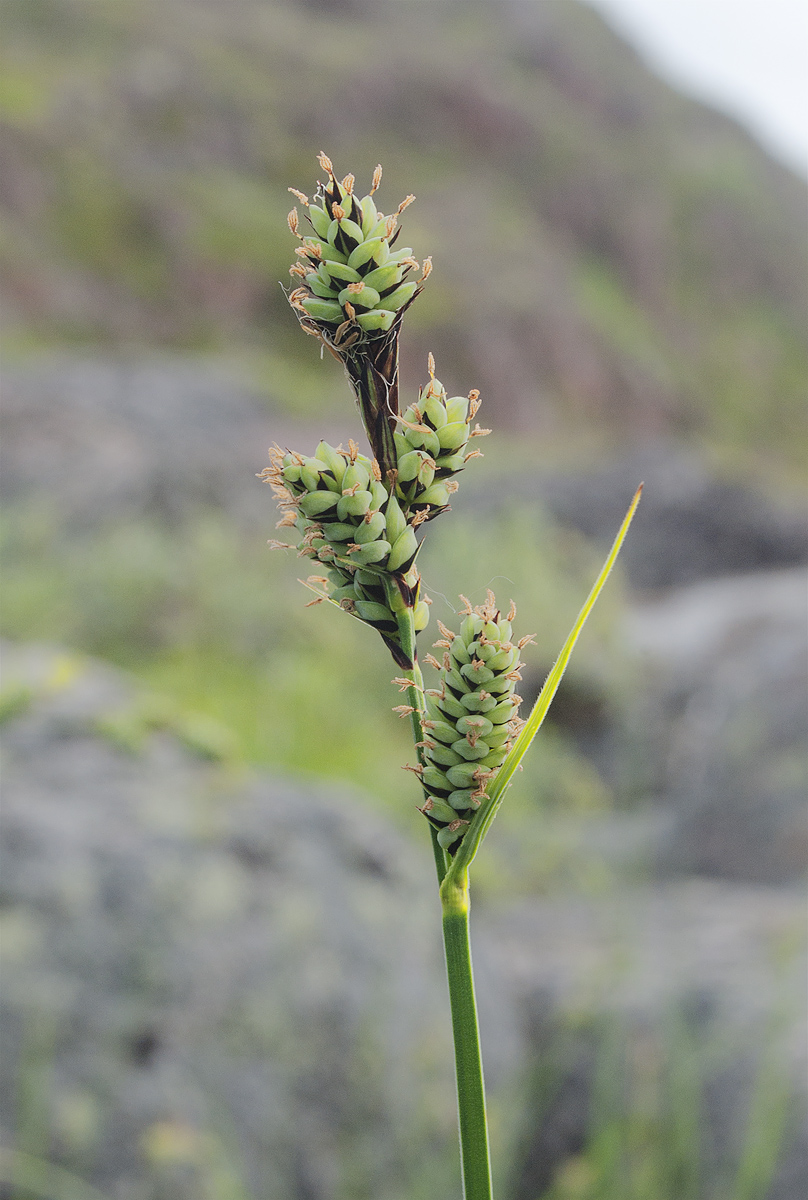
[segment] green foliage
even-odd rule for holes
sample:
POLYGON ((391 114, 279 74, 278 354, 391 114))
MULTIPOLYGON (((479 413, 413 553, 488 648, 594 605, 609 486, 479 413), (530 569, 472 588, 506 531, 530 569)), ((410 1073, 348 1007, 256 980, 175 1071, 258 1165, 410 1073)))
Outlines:
POLYGON ((33 1200, 48 1200, 53 1196, 58 1196, 60 1200, 109 1200, 105 1194, 82 1180, 74 1174, 37 1157, 18 1150, 0 1149, 0 1183, 15 1188, 14 1195, 33 1200))
POLYGON ((231 170, 221 169, 207 173, 203 177, 191 176, 184 187, 186 207, 194 216, 188 247, 189 254, 199 254, 204 260, 243 269, 264 287, 267 281, 285 276, 287 251, 278 235, 278 228, 284 225, 285 208, 278 196, 270 193, 264 182, 231 170))
POLYGON ((233 764, 238 761, 237 740, 229 728, 213 717, 185 710, 160 695, 145 697, 129 708, 111 713, 97 722, 96 730, 117 746, 135 755, 141 751, 148 735, 157 731, 170 732, 188 749, 201 758, 224 764, 233 764))
MULTIPOLYGON (((447 886, 452 877, 464 878, 495 816, 513 777, 543 724, 583 628, 614 566, 640 499, 642 488, 640 484, 603 566, 561 649, 529 715, 491 783, 487 784, 487 799, 483 801, 465 836, 446 877, 447 886)), ((455 654, 453 642, 451 653, 455 654)))
POLYGON ((0 692, 0 725, 27 710, 34 698, 34 694, 30 687, 13 682, 10 686, 3 688, 0 692))
MULTIPOLYGON (((509 1147, 500 1177, 520 1171, 524 1152, 583 1043, 592 1042, 596 1065, 590 1099, 588 1133, 582 1149, 557 1165, 552 1182, 535 1200, 739 1200, 766 1200, 782 1147, 796 1123, 775 1043, 765 1041, 751 1093, 745 1134, 736 1151, 714 1169, 706 1170, 704 1128, 707 1075, 720 1061, 719 1047, 695 1033, 681 1011, 672 1011, 660 1025, 631 1033, 616 1016, 600 1020, 572 1016, 557 1032, 549 1049, 519 1085, 494 1090, 490 1120, 495 1141, 509 1147), (524 1146, 517 1133, 529 1112, 531 1125, 523 1128, 524 1146)), ((16 1184, 27 1198, 57 1196, 66 1200, 105 1200, 106 1195, 83 1181, 80 1167, 67 1170, 44 1159, 53 1121, 63 1141, 82 1143, 77 1122, 99 1116, 84 1111, 83 1097, 74 1095, 70 1118, 48 1111, 47 1082, 51 1064, 53 1031, 33 1024, 19 1082, 17 1149, 0 1149, 0 1184, 16 1184)), ((144 1178, 140 1182, 167 1200, 183 1200, 190 1184, 204 1200, 258 1200, 243 1179, 226 1114, 212 1103, 207 1124, 198 1128, 167 1119, 150 1126, 142 1146, 144 1178)), ((379 1200, 436 1200, 450 1194, 455 1182, 454 1134, 438 1098, 426 1094, 416 1121, 422 1154, 414 1153, 406 1191, 373 1192, 379 1200)), ((347 1200, 365 1195, 366 1171, 374 1166, 353 1158, 347 1145, 341 1157, 339 1195, 347 1200)), ((372 1054, 362 1068, 379 1069, 372 1054)))
MULTIPOLYGON (((719 1037, 694 1029, 681 1010, 674 1010, 656 1026, 630 1032, 617 1015, 593 1021, 583 1016, 560 1029, 545 1057, 526 1082, 525 1107, 532 1113, 532 1125, 524 1130, 528 1146, 542 1114, 553 1099, 583 1042, 589 1041, 595 1059, 586 1142, 580 1151, 557 1165, 552 1183, 536 1200, 692 1200, 766 1200, 782 1146, 789 1133, 788 1099, 790 1092, 774 1043, 764 1043, 754 1080, 746 1136, 738 1147, 717 1162, 710 1157, 707 1103, 709 1074, 720 1067, 719 1037)), ((516 1170, 524 1150, 515 1147, 516 1170)))
MULTIPOLYGON (((495 482, 489 479, 478 486, 466 502, 462 490, 449 519, 430 528, 421 561, 427 589, 433 600, 432 615, 450 625, 460 604, 455 597, 462 591, 474 604, 483 600, 488 587, 497 591, 504 603, 516 599, 519 633, 534 633, 537 643, 524 656, 549 669, 569 630, 569 626, 600 565, 598 553, 580 534, 559 528, 540 506, 496 503, 495 482)), ((604 595, 595 610, 584 643, 588 648, 583 661, 574 659, 570 669, 573 675, 578 668, 584 673, 614 666, 612 641, 615 622, 623 604, 618 575, 615 585, 604 595)), ((465 488, 465 475, 460 475, 461 489, 465 488)))
POLYGON ((581 310, 609 346, 628 362, 654 375, 660 382, 668 383, 674 364, 667 359, 675 359, 666 347, 652 316, 632 294, 614 266, 604 257, 588 256, 578 264, 577 295, 581 310))

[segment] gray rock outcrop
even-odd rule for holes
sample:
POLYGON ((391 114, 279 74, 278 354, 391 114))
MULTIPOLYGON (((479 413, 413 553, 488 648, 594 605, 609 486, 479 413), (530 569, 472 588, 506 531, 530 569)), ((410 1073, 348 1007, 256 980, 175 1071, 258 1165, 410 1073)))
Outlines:
POLYGON ((137 710, 138 695, 119 673, 68 655, 36 650, 6 653, 6 678, 23 682, 34 698, 6 725, 3 866, 5 1078, 0 1109, 7 1134, 16 1127, 15 1098, 38 1042, 45 1038, 51 1084, 42 1152, 89 1176, 111 1196, 195 1197, 214 1161, 264 1200, 339 1196, 353 1177, 356 1196, 380 1194, 381 1180, 402 1186, 413 1181, 414 1147, 425 1137, 424 1168, 436 1152, 429 1128, 453 1127, 450 1047, 430 864, 351 796, 283 781, 244 777, 191 751, 171 729, 147 731, 140 747, 123 744, 107 721, 137 710))
MULTIPOLYGON (((7 504, 53 502, 60 524, 69 534, 137 516, 176 522, 204 505, 223 509, 239 522, 257 517, 270 526, 272 504, 254 477, 266 464, 269 441, 282 440, 291 421, 275 411, 270 422, 267 403, 232 371, 177 358, 87 360, 57 356, 22 369, 4 371, 4 434, 2 456, 2 495, 7 504)), ((324 433, 311 434, 313 447, 324 433)), ((352 414, 346 404, 346 426, 352 414)))
POLYGON ((667 871, 767 884, 797 883, 808 870, 808 577, 802 568, 706 581, 633 603, 625 620, 626 639, 639 655, 645 677, 654 682, 646 690, 643 718, 649 762, 656 764, 648 785, 658 794, 671 822, 657 852, 660 866, 667 871))

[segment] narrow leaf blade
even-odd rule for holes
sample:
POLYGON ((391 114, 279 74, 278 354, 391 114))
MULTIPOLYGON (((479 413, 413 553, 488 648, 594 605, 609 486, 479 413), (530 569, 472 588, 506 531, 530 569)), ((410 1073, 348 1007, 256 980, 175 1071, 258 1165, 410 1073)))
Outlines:
POLYGON ((581 632, 612 570, 640 500, 644 484, 640 484, 604 564, 547 679, 544 684, 528 719, 488 791, 489 799, 481 806, 471 827, 461 843, 449 871, 466 872, 494 818, 512 778, 544 721, 581 632))

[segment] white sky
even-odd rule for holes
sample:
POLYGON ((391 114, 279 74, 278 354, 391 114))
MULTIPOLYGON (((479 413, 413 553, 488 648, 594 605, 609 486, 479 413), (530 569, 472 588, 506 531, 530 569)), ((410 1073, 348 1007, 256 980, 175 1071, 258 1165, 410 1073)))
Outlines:
POLYGON ((808 175, 808 0, 589 0, 626 39, 633 43, 656 72, 691 95, 708 102, 738 119, 775 155, 803 175, 808 175))

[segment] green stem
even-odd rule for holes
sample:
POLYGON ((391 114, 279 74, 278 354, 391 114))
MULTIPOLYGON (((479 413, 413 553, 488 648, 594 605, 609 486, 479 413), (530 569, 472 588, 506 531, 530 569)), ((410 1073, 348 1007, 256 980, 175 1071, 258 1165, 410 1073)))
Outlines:
MULTIPOLYGON (((454 1041, 462 1174, 465 1200, 492 1200, 492 1193, 484 1083, 469 937, 469 900, 467 871, 455 872, 447 879, 448 856, 437 841, 437 831, 430 826, 443 913, 443 933, 454 1041)), ((401 646, 413 666, 403 674, 411 682, 407 692, 414 738, 420 763, 424 762, 423 746, 417 745, 424 740, 423 722, 425 707, 423 680, 416 654, 413 609, 397 613, 401 646)))
MULTIPOLYGON (((395 584, 391 580, 386 586, 388 594, 388 602, 396 615, 402 650, 412 664, 411 668, 404 671, 404 677, 411 681, 407 691, 407 702, 413 710, 410 715, 411 724, 418 762, 422 766, 426 764, 422 743, 424 739, 423 721, 425 713, 424 682, 417 659, 416 638, 414 623, 414 610, 409 607, 402 608, 395 584)), ((430 824, 431 839, 439 886, 443 881, 449 865, 447 855, 437 840, 437 830, 430 824)))
POLYGON ((443 916, 443 931, 455 1053, 461 1161, 465 1200, 492 1200, 492 1194, 484 1084, 469 937, 469 899, 467 878, 446 880, 441 888, 443 916))

